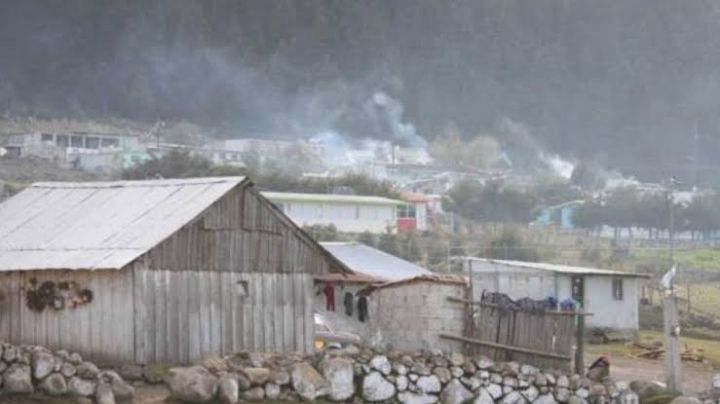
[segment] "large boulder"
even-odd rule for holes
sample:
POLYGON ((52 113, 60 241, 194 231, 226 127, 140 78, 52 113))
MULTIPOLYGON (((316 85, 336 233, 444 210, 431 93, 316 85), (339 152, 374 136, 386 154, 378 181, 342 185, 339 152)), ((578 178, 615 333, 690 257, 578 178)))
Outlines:
POLYGON ((343 401, 347 400, 353 396, 355 391, 354 384, 353 362, 349 359, 343 358, 332 358, 322 362, 320 366, 323 376, 329 383, 329 398, 334 401, 343 401))
POLYGON ((433 395, 420 394, 409 392, 403 392, 398 395, 398 402, 405 404, 433 404, 438 402, 438 397, 433 395))
POLYGON ((278 369, 271 371, 269 382, 282 386, 286 385, 290 383, 290 374, 286 370, 282 369, 278 369))
POLYGON ((214 398, 218 390, 219 380, 206 369, 200 366, 194 366, 187 368, 171 368, 166 377, 166 382, 170 390, 171 396, 175 399, 183 401, 196 402, 208 402, 214 398))
POLYGON ((277 400, 279 397, 281 393, 281 388, 279 385, 272 383, 267 383, 265 386, 265 397, 269 400, 277 400))
POLYGON ((3 389, 6 393, 13 394, 18 394, 31 393, 35 390, 32 381, 32 375, 30 366, 18 364, 13 364, 7 369, 3 375, 3 389))
POLYGON ((58 396, 63 395, 67 393, 68 389, 67 383, 65 377, 58 373, 52 373, 40 382, 38 386, 39 390, 45 394, 51 396, 58 396))
POLYGON ((500 402, 502 404, 527 404, 527 400, 525 398, 520 392, 516 391, 512 391, 510 392, 504 396, 500 402))
POLYGON ((242 369, 242 372, 248 379, 253 386, 260 386, 265 384, 268 380, 271 374, 270 370, 266 368, 262 368, 258 367, 259 368, 246 368, 242 369))
POLYGON ((477 396, 473 402, 473 404, 494 404, 494 400, 492 395, 485 389, 480 389, 477 396))
POLYGON ((384 375, 389 375, 392 369, 392 366, 389 361, 387 357, 383 355, 377 355, 372 358, 369 364, 374 369, 378 371, 384 375))
POLYGON ((75 366, 68 362, 66 362, 61 365, 60 372, 64 377, 69 379, 70 378, 76 375, 77 371, 75 366))
POLYGON ((441 385, 440 381, 436 375, 432 375, 430 376, 423 376, 418 379, 416 385, 421 392, 429 394, 439 393, 441 389, 441 385))
POLYGON ((53 354, 47 351, 41 350, 33 352, 32 359, 33 374, 36 380, 42 380, 53 372, 55 368, 58 363, 58 361, 53 354))
POLYGON ((73 376, 69 381, 68 384, 68 392, 72 395, 80 397, 90 397, 94 395, 96 390, 97 382, 90 380, 82 379, 77 376, 73 376))
POLYGON ((218 397, 219 401, 223 404, 234 404, 238 403, 239 399, 239 388, 237 379, 228 374, 220 376, 218 383, 218 397))
POLYGON ((105 383, 101 383, 97 385, 95 396, 97 404, 116 404, 115 398, 110 385, 105 383))
POLYGON ((456 379, 454 379, 449 382, 440 395, 441 402, 445 404, 461 404, 473 398, 473 394, 459 381, 456 379))
POLYGON ((496 400, 500 398, 503 394, 503 390, 501 385, 493 383, 490 383, 486 388, 487 391, 494 400, 496 400))
POLYGON ((538 396, 533 402, 533 404, 557 404, 557 402, 552 394, 545 394, 538 396))
POLYGON ((329 384, 312 366, 305 362, 300 362, 293 365, 291 375, 292 385, 296 392, 304 399, 308 401, 312 401, 329 393, 329 384))
POLYGON ((113 393, 115 400, 122 403, 128 402, 132 402, 136 390, 116 372, 111 370, 101 372, 98 376, 99 382, 109 385, 113 393))
POLYGON ((629 386, 631 390, 637 394, 641 403, 654 397, 667 394, 666 387, 663 383, 655 381, 649 381, 637 380, 631 382, 629 386))
POLYGON ((362 396, 364 400, 372 402, 388 400, 394 396, 396 392, 395 385, 384 378, 381 373, 374 371, 368 374, 363 380, 362 387, 362 396))
POLYGON ((81 378, 89 380, 93 380, 96 379, 100 372, 99 368, 91 362, 86 361, 81 363, 81 364, 77 366, 77 375, 81 378))

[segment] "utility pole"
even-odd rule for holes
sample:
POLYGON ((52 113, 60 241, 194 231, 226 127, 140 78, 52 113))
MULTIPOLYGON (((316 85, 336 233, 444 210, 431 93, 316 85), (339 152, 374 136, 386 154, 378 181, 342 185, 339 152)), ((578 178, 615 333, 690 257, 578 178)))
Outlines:
MULTIPOLYGON (((670 277, 663 301, 663 313, 665 345, 665 360, 667 388, 673 392, 682 393, 682 367, 680 353, 680 346, 679 335, 680 331, 676 297, 674 291, 673 282, 674 275, 670 277)), ((669 250, 669 271, 673 271, 675 267, 674 256, 674 192, 675 188, 679 183, 673 176, 667 185, 667 192, 669 207, 669 242, 668 246, 669 250)))

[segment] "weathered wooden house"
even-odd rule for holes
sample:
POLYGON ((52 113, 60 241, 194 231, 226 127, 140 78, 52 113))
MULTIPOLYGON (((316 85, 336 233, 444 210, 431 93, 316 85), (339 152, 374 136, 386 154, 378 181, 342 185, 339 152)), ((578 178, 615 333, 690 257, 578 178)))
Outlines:
POLYGON ((256 190, 246 178, 220 178, 84 183, 38 183, 0 204, 0 340, 74 350, 100 361, 148 363, 186 363, 210 356, 245 350, 272 351, 311 351, 314 337, 313 314, 313 277, 324 274, 348 272, 347 268, 307 235, 256 190))

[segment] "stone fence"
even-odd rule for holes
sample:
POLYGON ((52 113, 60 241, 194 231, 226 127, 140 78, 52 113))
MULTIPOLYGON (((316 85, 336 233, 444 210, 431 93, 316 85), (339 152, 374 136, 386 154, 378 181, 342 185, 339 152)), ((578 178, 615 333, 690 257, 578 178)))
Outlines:
POLYGON ((55 352, 39 346, 16 346, 2 343, 0 347, 0 372, 1 376, 0 395, 26 395, 35 393, 55 397, 60 396, 73 397, 83 403, 83 400, 100 404, 109 404, 132 403, 135 389, 113 370, 101 370, 93 363, 86 361, 78 354, 60 350, 55 352))
MULTIPOLYGON (((561 403, 576 404, 601 403, 638 404, 640 395, 626 384, 613 382, 610 378, 595 382, 583 377, 550 370, 543 371, 528 365, 513 362, 497 363, 484 357, 470 358, 456 353, 448 355, 429 351, 406 352, 392 351, 384 352, 351 347, 308 356, 241 353, 221 359, 208 361, 202 366, 170 369, 166 381, 174 399, 191 402, 208 402, 215 400, 229 404, 245 401, 312 401, 320 399, 341 402, 357 402, 443 403, 508 404, 554 404, 561 403)), ((644 385, 637 388, 647 389, 644 385)))

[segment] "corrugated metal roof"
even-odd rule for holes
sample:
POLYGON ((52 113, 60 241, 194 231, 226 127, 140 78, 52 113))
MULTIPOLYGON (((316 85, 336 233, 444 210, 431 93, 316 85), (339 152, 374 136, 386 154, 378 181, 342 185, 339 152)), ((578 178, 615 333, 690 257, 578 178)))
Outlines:
POLYGON ((384 281, 394 281, 426 275, 434 275, 431 271, 407 261, 382 251, 357 242, 321 242, 320 244, 334 256, 351 270, 357 273, 361 274, 384 281))
POLYGON ((375 196, 345 195, 333 194, 288 193, 286 192, 263 192, 261 194, 272 201, 289 201, 312 202, 339 203, 353 203, 364 204, 387 205, 404 205, 405 202, 398 200, 383 197, 375 196))
POLYGON ((369 294, 376 290, 396 287, 424 282, 438 284, 464 286, 468 285, 467 279, 463 276, 450 274, 433 274, 429 275, 425 275, 393 281, 391 281, 381 284, 370 285, 357 293, 363 294, 369 294))
POLYGON ((574 266, 546 263, 505 260, 500 260, 471 257, 458 257, 459 259, 477 261, 500 265, 510 266, 518 268, 524 268, 542 270, 566 274, 591 275, 621 276, 632 277, 648 277, 650 275, 613 270, 574 266))
POLYGON ((73 183, 37 183, 0 205, 0 271, 50 269, 119 269, 152 248, 188 223, 235 186, 245 181, 245 177, 223 177, 190 179, 73 183))

